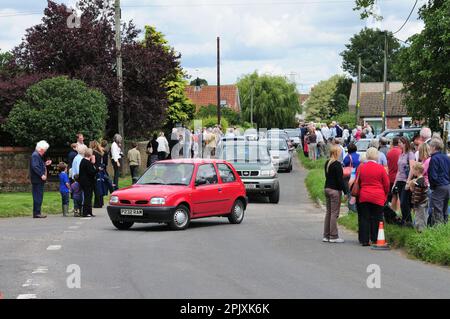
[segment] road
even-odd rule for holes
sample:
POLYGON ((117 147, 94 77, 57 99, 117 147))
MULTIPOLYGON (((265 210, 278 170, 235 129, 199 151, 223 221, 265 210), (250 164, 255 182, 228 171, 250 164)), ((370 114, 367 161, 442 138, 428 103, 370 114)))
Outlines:
POLYGON ((341 236, 347 240, 344 244, 321 243, 324 212, 309 200, 304 185, 305 171, 295 162, 293 173, 280 173, 281 199, 277 206, 257 199, 250 203, 243 224, 231 226, 226 219, 217 218, 193 221, 188 230, 175 232, 159 225, 136 225, 129 231, 118 231, 111 224, 104 209, 95 210, 97 217, 89 219, 69 218, 50 216, 46 219, 18 218, 0 220, 0 290, 6 298, 110 298, 440 298, 450 298, 450 270, 407 258, 399 251, 375 251, 359 246, 355 234, 341 230, 341 236), (371 264, 379 265, 381 270, 381 288, 369 289, 366 283, 369 274, 366 268, 371 264), (68 288, 66 280, 71 273, 66 272, 68 266, 74 264, 80 267, 81 288, 68 288))

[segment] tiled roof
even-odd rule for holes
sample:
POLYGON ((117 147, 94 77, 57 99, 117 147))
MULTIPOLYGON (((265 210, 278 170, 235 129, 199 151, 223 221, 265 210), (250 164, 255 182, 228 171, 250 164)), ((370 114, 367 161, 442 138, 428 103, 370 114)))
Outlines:
POLYGON ((309 94, 299 94, 299 102, 301 106, 309 97, 309 94))
MULTIPOLYGON (((364 82, 360 84, 360 90, 361 94, 364 93, 377 93, 384 92, 384 83, 382 82, 364 82)), ((354 106, 356 105, 357 95, 357 83, 353 82, 355 83, 352 83, 351 93, 349 99, 349 104, 350 106, 354 106)), ((388 92, 398 92, 403 89, 403 84, 400 82, 388 82, 388 92)))
MULTIPOLYGON (((361 96, 360 117, 381 117, 384 107, 383 92, 362 92, 361 96)), ((404 94, 399 92, 392 92, 387 95, 387 117, 392 116, 396 117, 407 116, 407 111, 406 107, 403 102, 404 100, 404 94)), ((355 105, 349 105, 349 112, 355 112, 355 105)))
MULTIPOLYGON (((186 86, 186 95, 198 108, 202 106, 207 106, 211 104, 217 105, 217 86, 208 86, 210 85, 198 88, 194 86, 186 86)), ((226 101, 227 106, 231 108, 236 111, 240 112, 241 108, 240 106, 239 91, 237 85, 220 85, 221 93, 221 101, 226 101)))

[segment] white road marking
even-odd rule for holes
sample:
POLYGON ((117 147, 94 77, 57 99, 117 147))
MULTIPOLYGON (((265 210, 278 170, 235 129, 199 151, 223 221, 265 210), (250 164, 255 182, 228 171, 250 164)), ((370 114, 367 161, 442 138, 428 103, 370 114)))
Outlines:
POLYGON ((85 217, 81 218, 81 220, 90 220, 93 218, 91 217, 85 217))
POLYGON ((78 226, 70 226, 67 228, 72 229, 77 229, 80 227, 78 226))
POLYGON ((44 274, 48 272, 48 267, 44 266, 41 266, 39 267, 32 272, 32 274, 35 274, 40 273, 44 274))
POLYGON ((60 245, 51 245, 47 247, 47 250, 60 250, 62 246, 60 245))
POLYGON ((31 286, 36 287, 40 285, 38 284, 33 283, 33 280, 31 279, 27 279, 26 283, 21 286, 24 287, 29 287, 31 286))
POLYGON ((35 299, 38 297, 34 294, 22 294, 18 295, 17 299, 35 299))

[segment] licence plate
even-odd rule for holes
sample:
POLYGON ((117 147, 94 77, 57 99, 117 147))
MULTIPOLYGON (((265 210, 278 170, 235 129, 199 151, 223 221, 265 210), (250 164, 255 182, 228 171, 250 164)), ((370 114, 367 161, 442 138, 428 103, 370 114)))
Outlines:
POLYGON ((248 189, 256 189, 256 184, 245 184, 245 188, 248 189))
POLYGON ((121 209, 120 211, 121 215, 128 216, 143 216, 143 210, 141 209, 121 209))

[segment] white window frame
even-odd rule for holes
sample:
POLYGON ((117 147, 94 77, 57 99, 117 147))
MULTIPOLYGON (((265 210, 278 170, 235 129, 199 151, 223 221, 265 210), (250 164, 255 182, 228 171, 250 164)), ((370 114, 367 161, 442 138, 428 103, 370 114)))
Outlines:
POLYGON ((405 128, 405 122, 407 121, 411 122, 412 125, 412 117, 402 117, 402 128, 405 128))

